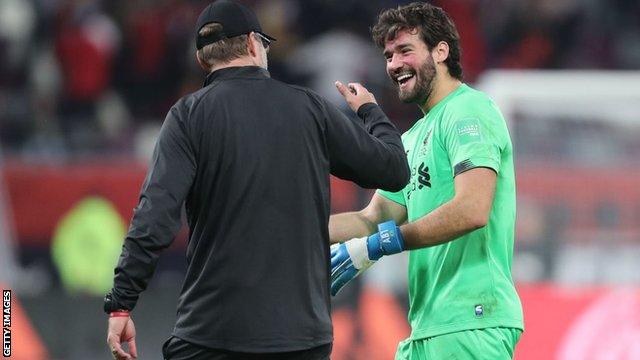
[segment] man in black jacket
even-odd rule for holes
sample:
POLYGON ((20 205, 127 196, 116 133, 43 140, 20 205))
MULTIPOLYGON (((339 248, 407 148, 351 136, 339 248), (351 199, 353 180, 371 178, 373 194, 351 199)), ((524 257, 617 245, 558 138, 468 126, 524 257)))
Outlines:
POLYGON ((328 223, 330 207, 329 174, 350 180, 364 187, 398 191, 407 183, 409 171, 398 131, 376 104, 374 96, 359 84, 335 84, 363 123, 350 120, 334 106, 308 89, 285 84, 270 78, 266 69, 268 47, 273 38, 263 33, 256 17, 250 9, 231 1, 221 0, 210 4, 201 14, 197 26, 197 61, 209 74, 202 89, 179 100, 170 110, 162 127, 148 172, 115 273, 114 286, 105 298, 105 311, 110 314, 107 340, 115 359, 137 358, 134 323, 129 316, 154 271, 160 252, 169 246, 180 227, 181 208, 184 202, 190 232, 187 252, 188 268, 178 303, 177 320, 172 336, 162 347, 165 359, 328 359, 332 341, 329 287, 329 244, 328 223), (129 353, 121 347, 128 342, 129 353))

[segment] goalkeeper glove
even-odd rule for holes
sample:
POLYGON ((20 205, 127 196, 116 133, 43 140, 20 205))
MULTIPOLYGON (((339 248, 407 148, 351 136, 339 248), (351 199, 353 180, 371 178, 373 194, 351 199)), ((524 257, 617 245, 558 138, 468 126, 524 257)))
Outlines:
POLYGON ((372 265, 376 261, 385 255, 389 255, 398 253, 404 251, 404 241, 401 233, 394 221, 388 221, 378 225, 378 232, 368 237, 355 238, 340 244, 335 244, 331 246, 331 295, 335 296, 345 284, 357 276, 372 265))

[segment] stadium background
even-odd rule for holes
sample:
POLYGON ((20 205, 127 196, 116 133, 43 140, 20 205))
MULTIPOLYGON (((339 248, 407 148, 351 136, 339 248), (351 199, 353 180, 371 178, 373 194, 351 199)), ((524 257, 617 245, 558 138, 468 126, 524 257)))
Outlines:
MULTIPOLYGON (((204 76, 194 61, 193 23, 207 1, 149 0, 1 0, 0 15, 0 283, 14 291, 13 359, 107 359, 106 319, 101 310, 101 295, 109 286, 111 272, 142 181, 155 136, 170 105, 183 95, 200 87, 204 76)), ((518 213, 514 274, 525 309, 526 331, 517 350, 515 359, 640 359, 640 169, 640 19, 640 2, 631 0, 436 0, 454 19, 461 35, 465 81, 493 95, 507 117, 516 150, 518 213)), ((408 2, 384 0, 299 1, 289 0, 243 1, 255 8, 266 32, 278 38, 269 54, 269 69, 275 78, 313 88, 348 111, 332 84, 334 80, 363 82, 375 95, 387 113, 405 131, 420 115, 417 107, 400 104, 385 74, 382 57, 369 40, 368 31, 380 9, 408 2)), ((391 359, 398 341, 407 335, 405 257, 398 256, 382 261, 334 300, 335 345, 333 359, 391 359)), ((170 332, 183 271, 186 230, 163 256, 157 272, 135 311, 139 348, 142 359, 160 358, 160 345, 170 332)), ((370 192, 332 178, 332 211, 358 210, 369 200, 370 192)))

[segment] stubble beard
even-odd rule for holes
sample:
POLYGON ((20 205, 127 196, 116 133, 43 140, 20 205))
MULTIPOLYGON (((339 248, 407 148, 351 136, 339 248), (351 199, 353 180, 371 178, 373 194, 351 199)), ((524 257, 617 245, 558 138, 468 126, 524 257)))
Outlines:
POLYGON ((430 96, 433 90, 434 81, 436 76, 436 68, 432 60, 428 56, 423 64, 416 72, 415 78, 416 78, 415 84, 413 88, 403 92, 399 87, 398 94, 400 100, 405 103, 412 103, 421 104, 425 103, 430 96))

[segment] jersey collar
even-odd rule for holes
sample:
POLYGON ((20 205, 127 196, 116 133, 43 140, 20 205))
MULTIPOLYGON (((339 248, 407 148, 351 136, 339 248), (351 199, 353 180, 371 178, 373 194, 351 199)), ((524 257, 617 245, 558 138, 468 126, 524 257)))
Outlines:
POLYGON ((261 67, 257 66, 243 66, 239 67, 228 67, 219 69, 212 72, 208 74, 204 82, 203 87, 206 87, 214 81, 233 79, 241 78, 244 79, 265 79, 270 77, 270 73, 265 69, 261 67))

